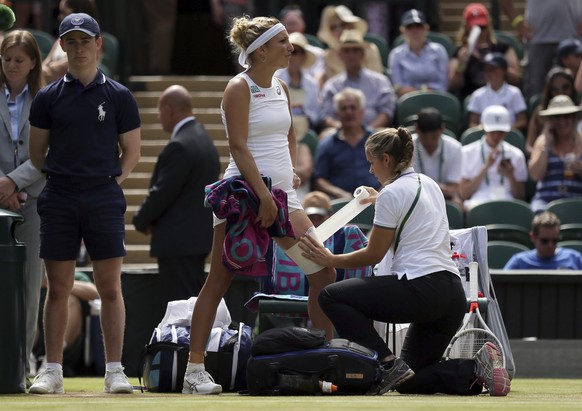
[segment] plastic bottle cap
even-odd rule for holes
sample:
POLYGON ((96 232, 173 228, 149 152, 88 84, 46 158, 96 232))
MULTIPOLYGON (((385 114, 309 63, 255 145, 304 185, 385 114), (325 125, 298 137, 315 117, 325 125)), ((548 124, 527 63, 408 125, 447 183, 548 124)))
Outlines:
POLYGON ((320 386, 323 394, 324 393, 330 393, 335 392, 337 391, 337 387, 336 385, 331 383, 332 382, 324 381, 320 381, 320 386))

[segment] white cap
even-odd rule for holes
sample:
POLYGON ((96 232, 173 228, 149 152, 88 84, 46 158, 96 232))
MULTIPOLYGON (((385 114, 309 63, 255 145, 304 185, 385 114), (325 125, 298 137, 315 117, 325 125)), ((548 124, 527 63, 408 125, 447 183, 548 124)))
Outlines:
POLYGON ((485 109, 481 115, 481 123, 483 128, 485 132, 499 131, 508 132, 511 130, 511 126, 510 117, 508 110, 504 107, 499 105, 491 105, 485 109))

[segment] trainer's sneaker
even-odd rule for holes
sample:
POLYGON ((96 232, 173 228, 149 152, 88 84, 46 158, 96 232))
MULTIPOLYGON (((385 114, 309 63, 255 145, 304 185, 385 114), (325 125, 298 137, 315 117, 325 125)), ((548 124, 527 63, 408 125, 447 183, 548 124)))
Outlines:
POLYGON ((38 394, 64 394, 63 379, 62 373, 52 368, 46 369, 37 375, 34 380, 33 383, 29 389, 29 393, 38 394))
POLYGON ((209 394, 219 394, 223 391, 221 385, 215 383, 213 379, 210 374, 206 371, 196 371, 189 374, 184 378, 182 394, 196 394, 200 395, 209 394))
POLYGON ((486 342, 475 355, 474 359, 476 364, 475 370, 475 374, 477 378, 477 382, 486 388, 491 396, 506 396, 509 392, 511 383, 507 371, 503 366, 502 354, 497 346, 490 342, 486 342))
POLYGON ((381 395, 389 391, 397 388, 401 384, 415 375, 414 371, 410 369, 408 365, 400 358, 396 358, 393 366, 389 369, 384 369, 382 366, 382 374, 380 382, 367 393, 370 395, 381 395))
POLYGON ((109 393, 133 393, 133 386, 129 382, 126 376, 123 371, 125 369, 122 367, 118 367, 106 372, 105 376, 104 387, 104 392, 109 393))

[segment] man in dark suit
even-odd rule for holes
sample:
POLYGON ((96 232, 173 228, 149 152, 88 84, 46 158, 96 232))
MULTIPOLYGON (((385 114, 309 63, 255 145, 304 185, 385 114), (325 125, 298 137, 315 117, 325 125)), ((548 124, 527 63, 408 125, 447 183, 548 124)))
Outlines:
POLYGON ((133 224, 138 231, 152 235, 150 254, 158 260, 161 296, 166 301, 186 299, 192 296, 197 296, 205 280, 204 266, 206 258, 211 249, 213 230, 211 209, 204 207, 204 187, 218 179, 220 166, 218 154, 211 138, 200 123, 193 117, 190 93, 182 86, 174 85, 167 88, 160 97, 158 103, 159 118, 164 130, 172 134, 169 142, 160 154, 151 179, 149 193, 133 218, 133 224))

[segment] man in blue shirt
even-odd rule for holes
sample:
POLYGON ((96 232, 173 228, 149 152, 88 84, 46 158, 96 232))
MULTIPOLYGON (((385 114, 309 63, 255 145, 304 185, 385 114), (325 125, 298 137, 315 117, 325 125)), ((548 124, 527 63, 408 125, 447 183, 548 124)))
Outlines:
POLYGON ((370 165, 367 160, 364 147, 367 139, 372 134, 373 130, 363 125, 365 98, 362 91, 348 87, 336 94, 333 98, 334 107, 340 122, 340 127, 331 135, 325 137, 317 147, 314 174, 314 190, 322 191, 333 198, 351 197, 356 188, 363 185, 379 188, 378 180, 369 172, 370 165))
POLYGON ((41 219, 41 237, 40 257, 44 259, 49 284, 44 314, 47 367, 36 378, 29 392, 40 394, 64 394, 62 370, 63 354, 63 341, 68 315, 67 303, 73 282, 76 258, 82 240, 93 262, 93 276, 102 302, 101 319, 106 356, 105 393, 131 393, 133 389, 125 375, 121 363, 125 315, 120 279, 122 260, 126 253, 124 216, 126 203, 120 184, 134 168, 140 158, 140 120, 137 104, 128 89, 105 76, 97 67, 97 55, 103 44, 98 23, 90 15, 79 13, 66 16, 59 28, 60 44, 68 59, 69 70, 66 75, 38 92, 32 104, 30 115, 30 158, 35 167, 45 173, 47 180, 45 188, 39 197, 37 209, 41 219))
POLYGON ((532 241, 535 245, 535 249, 518 253, 513 256, 503 268, 507 270, 512 269, 541 269, 545 270, 560 269, 582 270, 582 254, 574 250, 557 247, 560 233, 560 220, 554 213, 546 211, 534 217, 530 234, 532 241))

